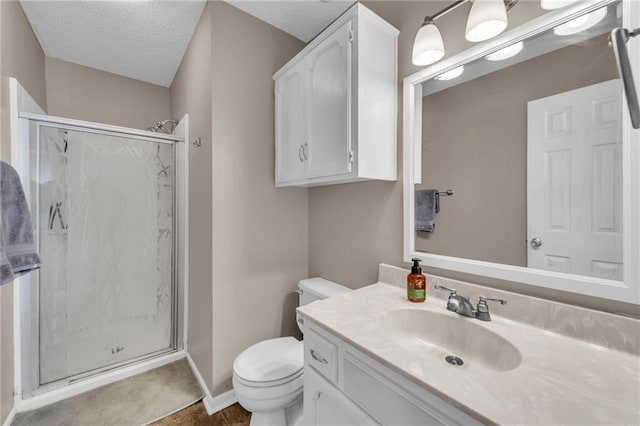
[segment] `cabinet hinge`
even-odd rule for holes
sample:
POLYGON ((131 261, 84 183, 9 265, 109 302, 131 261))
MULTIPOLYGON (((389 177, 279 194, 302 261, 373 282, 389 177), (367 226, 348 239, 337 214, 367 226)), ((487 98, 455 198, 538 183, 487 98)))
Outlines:
POLYGON ((352 43, 354 42, 354 34, 353 30, 349 30, 349 42, 352 43))
POLYGON ((349 151, 349 156, 348 154, 349 160, 349 162, 353 163, 354 161, 354 153, 353 151, 349 151))

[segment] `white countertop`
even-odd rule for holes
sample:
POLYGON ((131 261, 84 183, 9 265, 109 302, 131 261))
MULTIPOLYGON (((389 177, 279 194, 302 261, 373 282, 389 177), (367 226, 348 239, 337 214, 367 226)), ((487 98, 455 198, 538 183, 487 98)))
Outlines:
POLYGON ((445 309, 446 302, 441 299, 428 298, 425 303, 411 303, 406 298, 406 290, 383 283, 378 283, 325 300, 318 301, 298 308, 298 312, 345 341, 441 398, 481 421, 499 424, 574 424, 578 425, 603 424, 640 424, 640 358, 632 354, 607 348, 521 323, 492 314, 492 321, 486 322, 465 318, 500 335, 516 346, 522 355, 522 363, 513 370, 501 372, 465 365, 456 367, 436 360, 432 357, 421 357, 393 343, 380 325, 379 319, 388 312, 396 309, 415 308, 459 316, 445 309))

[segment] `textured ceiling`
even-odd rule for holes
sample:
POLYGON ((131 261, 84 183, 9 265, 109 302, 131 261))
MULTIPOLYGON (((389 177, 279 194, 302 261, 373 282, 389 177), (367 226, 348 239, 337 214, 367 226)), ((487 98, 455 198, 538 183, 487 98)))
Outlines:
POLYGON ((46 55, 52 57, 163 86, 170 86, 206 3, 205 0, 159 1, 53 1, 21 0, 22 6, 46 55))
MULTIPOLYGON (((166 87, 170 87, 207 0, 90 0, 78 1, 56 0, 20 0, 26 15, 46 55, 52 57, 166 87)), ((355 1, 344 0, 226 0, 229 4, 292 35, 305 42, 309 41, 345 11, 355 1)))
POLYGON ((282 30, 307 43, 339 16, 355 2, 351 0, 274 0, 224 0, 228 3, 259 19, 264 21, 282 30))

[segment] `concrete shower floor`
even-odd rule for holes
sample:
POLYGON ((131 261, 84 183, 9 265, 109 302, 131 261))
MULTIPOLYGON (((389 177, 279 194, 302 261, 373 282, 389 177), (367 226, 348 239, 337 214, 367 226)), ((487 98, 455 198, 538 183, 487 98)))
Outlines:
POLYGON ((74 426, 98 425, 103 426, 144 425, 189 406, 202 399, 202 391, 185 358, 175 362, 93 390, 39 409, 17 414, 12 426, 55 426, 59 425, 74 426))

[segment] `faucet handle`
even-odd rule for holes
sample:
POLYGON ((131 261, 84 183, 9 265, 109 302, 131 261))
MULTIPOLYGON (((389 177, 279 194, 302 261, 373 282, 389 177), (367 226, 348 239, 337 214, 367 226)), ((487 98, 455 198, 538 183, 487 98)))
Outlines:
POLYGON ((486 301, 495 301, 503 305, 507 304, 506 300, 498 298, 481 296, 480 295, 478 304, 483 303, 481 304, 486 305, 486 301))
POLYGON ((439 285, 435 285, 434 288, 437 290, 442 290, 447 291, 450 293, 450 297, 453 296, 457 295, 457 291, 458 290, 439 285))
POLYGON ((457 291, 458 290, 439 285, 435 285, 434 288, 437 290, 443 290, 449 292, 449 297, 448 297, 446 309, 454 312, 458 311, 461 301, 461 297, 457 295, 457 291))
POLYGON ((476 310, 476 318, 483 321, 491 321, 491 319, 488 306, 486 302, 489 301, 495 301, 503 305, 507 303, 506 300, 497 298, 480 296, 479 299, 476 310))

